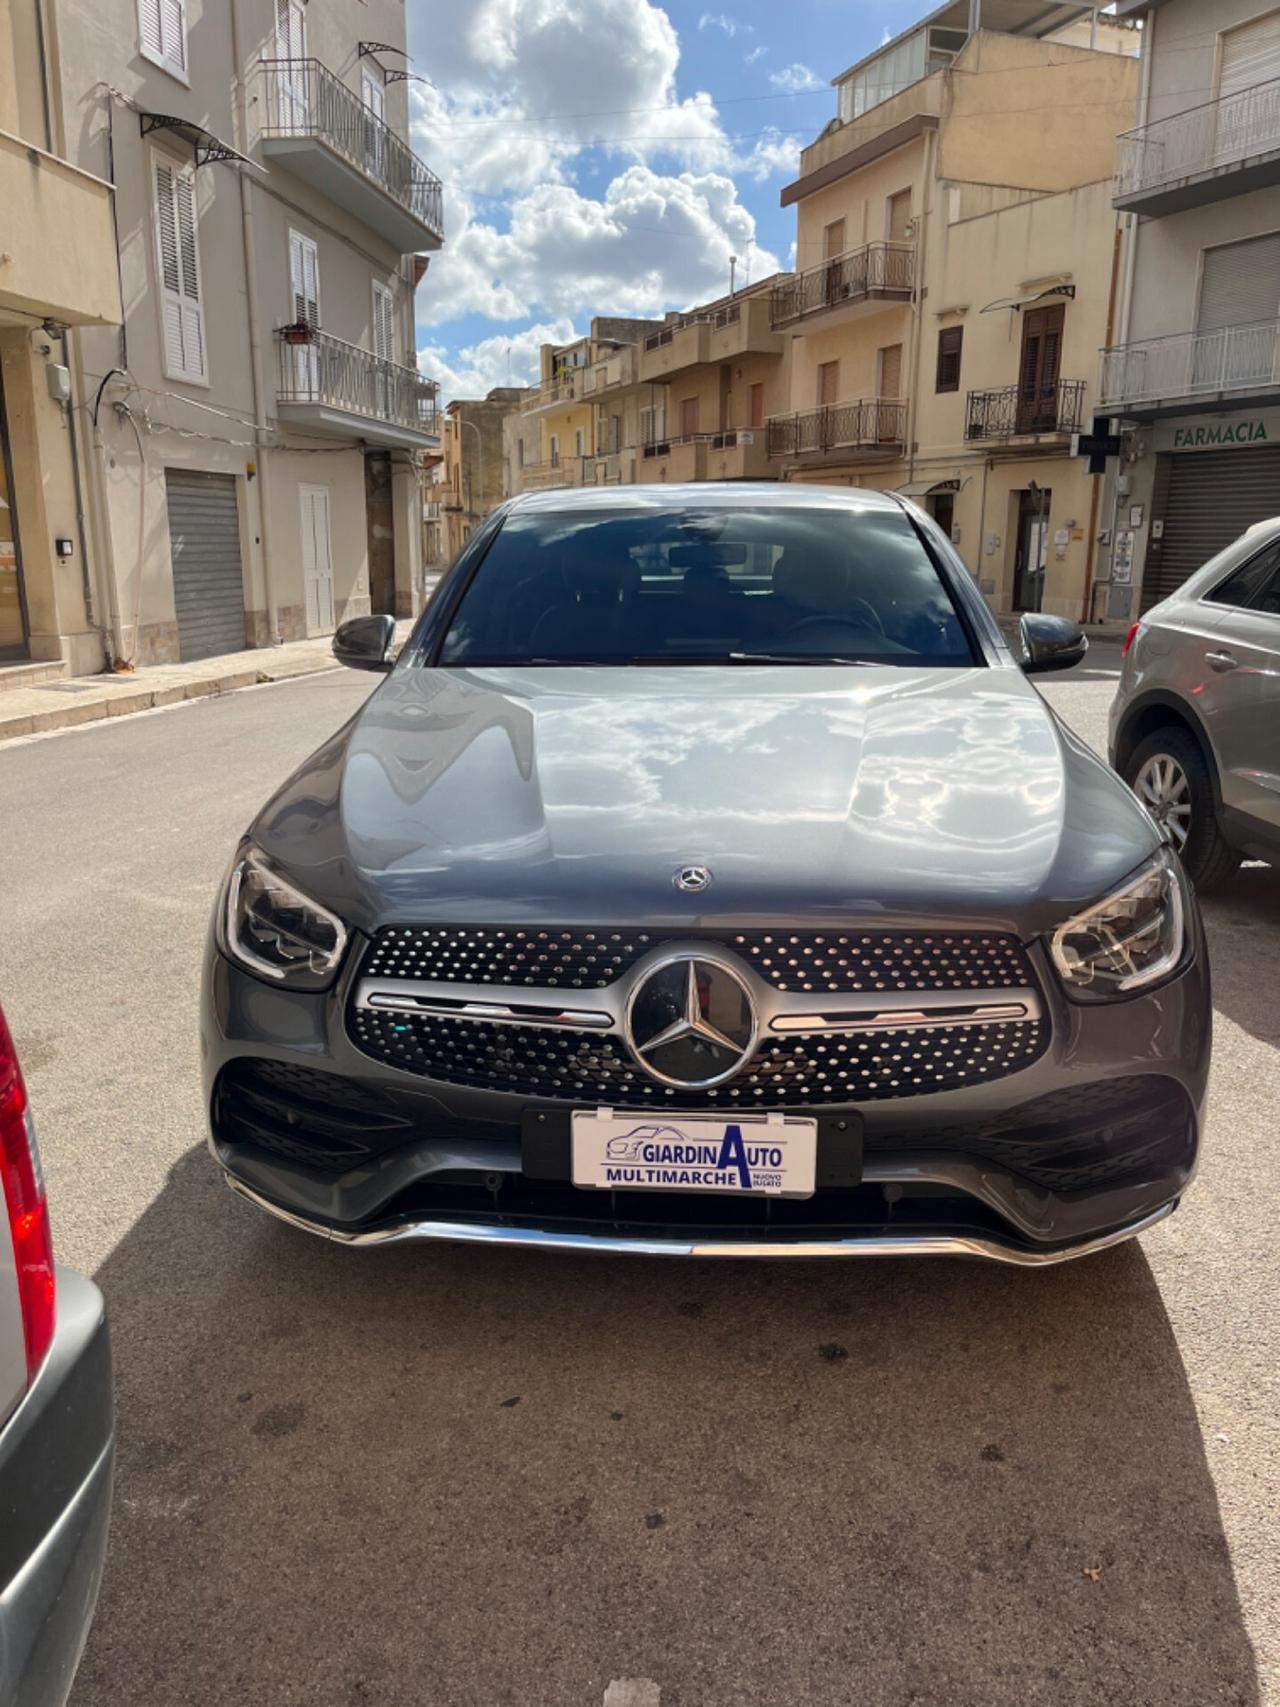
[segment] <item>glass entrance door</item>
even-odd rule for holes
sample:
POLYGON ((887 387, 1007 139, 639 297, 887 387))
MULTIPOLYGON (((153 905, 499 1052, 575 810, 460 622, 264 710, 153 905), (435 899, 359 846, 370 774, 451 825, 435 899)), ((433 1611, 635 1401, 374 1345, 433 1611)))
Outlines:
POLYGON ((13 484, 3 392, 0 386, 0 658, 26 656, 26 634, 19 554, 18 528, 13 498, 13 484))

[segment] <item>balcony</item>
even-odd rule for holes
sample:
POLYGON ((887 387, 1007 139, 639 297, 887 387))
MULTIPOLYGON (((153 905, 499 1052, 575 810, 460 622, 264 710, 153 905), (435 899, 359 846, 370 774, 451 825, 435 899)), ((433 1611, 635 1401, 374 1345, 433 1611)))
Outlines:
POLYGON ((1274 80, 1149 124, 1118 137, 1114 205, 1153 218, 1280 183, 1280 80, 1274 80))
POLYGON ((1101 406, 1136 416, 1231 409, 1247 403, 1280 401, 1280 320, 1270 320, 1236 327, 1150 339, 1104 349, 1101 353, 1101 406))
POLYGON ((639 379, 639 353, 636 346, 629 345, 597 360, 583 370, 574 383, 582 397, 599 397, 636 384, 639 379))
POLYGON ((526 462, 517 470, 519 491, 535 491, 559 489, 583 485, 582 459, 575 457, 558 457, 535 463, 526 462))
POLYGON ((558 408, 568 407, 583 402, 587 394, 586 383, 587 369, 581 368, 570 373, 544 382, 533 388, 520 405, 520 412, 527 415, 538 414, 558 408))
POLYGON ((1085 386, 1084 380, 1059 380, 1047 385, 1016 384, 991 390, 969 392, 967 396, 965 436, 967 440, 1005 440, 1052 435, 1068 435, 1081 429, 1085 386))
POLYGON ((269 59, 261 62, 262 152, 350 213, 401 253, 440 249, 443 242, 442 185, 405 142, 336 75, 315 59, 269 59))
POLYGON ((278 333, 277 410, 281 425, 324 436, 391 447, 428 448, 439 442, 438 387, 417 372, 315 329, 305 342, 295 343, 278 333))
POLYGON ((764 293, 727 304, 718 309, 684 316, 644 339, 639 375, 644 382, 661 382, 701 364, 727 362, 751 353, 781 355, 783 338, 772 329, 769 299, 764 293))
POLYGON ((876 310, 893 302, 909 302, 914 282, 914 244, 897 242, 875 242, 839 255, 774 287, 771 296, 771 325, 776 329, 802 324, 805 332, 820 330, 876 310))
POLYGON ((813 465, 861 460, 889 459, 902 454, 905 446, 907 404, 904 400, 868 399, 838 403, 771 419, 767 428, 767 451, 770 459, 795 458, 813 465))
POLYGON ((739 429, 675 436, 640 446, 635 479, 644 483, 667 482, 686 483, 775 477, 775 471, 770 468, 765 428, 757 429, 739 429))
POLYGON ((0 261, 0 311, 10 311, 36 322, 45 317, 70 325, 112 325, 122 318, 112 219, 112 185, 5 131, 0 131, 0 204, 5 222, 7 252, 0 261))

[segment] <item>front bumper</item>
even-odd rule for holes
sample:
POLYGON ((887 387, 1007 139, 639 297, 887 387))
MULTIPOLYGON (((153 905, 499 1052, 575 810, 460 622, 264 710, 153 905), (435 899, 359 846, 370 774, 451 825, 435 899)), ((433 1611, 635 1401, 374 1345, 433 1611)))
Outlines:
POLYGON ((107 1546, 114 1445, 111 1357, 102 1296, 92 1283, 70 1270, 58 1269, 57 1327, 51 1351, 25 1398, 0 1431, 0 1699, 9 1707, 61 1707, 68 1695, 93 1614, 107 1546))
POLYGON ((841 1178, 838 1157, 819 1155, 818 1192, 803 1203, 639 1193, 576 1192, 566 1181, 526 1175, 520 1127, 531 1114, 562 1121, 571 1105, 552 1099, 445 1084, 383 1064, 354 1047, 344 1024, 355 967, 328 994, 308 995, 271 990, 210 949, 205 968, 202 1041, 213 1154, 235 1190, 287 1221, 337 1242, 359 1246, 431 1239, 657 1255, 817 1256, 959 1254, 1036 1267, 1106 1247, 1153 1224, 1175 1206, 1194 1174, 1211 1041, 1208 973, 1197 919, 1192 954, 1184 973, 1154 993, 1122 1003, 1088 1007, 1068 1002, 1042 959, 1034 966, 1050 1012, 1051 1042, 1033 1063, 989 1082, 922 1095, 809 1110, 829 1121, 845 1112, 862 1133, 862 1164, 856 1179, 841 1178), (281 1118, 245 1124, 232 1094, 266 1062, 277 1086, 258 1108, 275 1107, 281 1118), (289 1080, 321 1086, 290 1103, 289 1080), (374 1112, 344 1111, 347 1097, 374 1112))

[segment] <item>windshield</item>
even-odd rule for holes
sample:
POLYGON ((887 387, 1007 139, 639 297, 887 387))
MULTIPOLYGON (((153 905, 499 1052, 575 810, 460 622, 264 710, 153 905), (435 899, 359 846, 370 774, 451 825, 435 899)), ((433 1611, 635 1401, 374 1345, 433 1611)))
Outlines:
POLYGON ((899 510, 782 507, 716 507, 701 509, 540 511, 509 516, 485 555, 456 611, 438 659, 444 665, 575 663, 843 662, 968 667, 975 656, 948 589, 907 516, 899 510))

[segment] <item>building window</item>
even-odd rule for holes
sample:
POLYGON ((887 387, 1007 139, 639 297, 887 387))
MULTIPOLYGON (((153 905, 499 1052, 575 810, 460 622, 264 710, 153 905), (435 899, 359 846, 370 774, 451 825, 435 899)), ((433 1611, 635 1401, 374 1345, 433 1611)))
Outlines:
POLYGON ((903 345, 898 344, 884 347, 878 351, 878 398, 885 400, 900 400, 902 396, 902 367, 903 345))
POLYGON ((578 427, 575 431, 575 456, 582 457, 585 452, 585 442, 584 429, 578 427))
POLYGON ((186 0, 138 0, 139 35, 142 55, 184 82, 188 81, 186 17, 186 0))
POLYGON ((680 407, 680 432, 682 437, 688 438, 698 434, 698 397, 682 399, 680 407))
POLYGON ((897 242, 909 241, 911 234, 911 189, 907 188, 889 197, 887 201, 887 240, 897 242))
POLYGON ((940 329, 938 336, 935 389, 937 393, 955 392, 960 389, 961 358, 963 334, 963 327, 957 326, 940 329))
POLYGON ((177 164, 153 155, 153 172, 164 369, 169 378, 201 382, 208 378, 196 222, 194 167, 177 164))
POLYGON ((749 408, 750 414, 749 425, 753 428, 763 427, 764 421, 764 383, 755 383, 750 386, 750 399, 749 408))
POLYGON ((823 260, 830 260, 844 253, 845 245, 845 220, 841 218, 825 226, 823 232, 823 260))
POLYGON ((839 392, 839 359, 819 364, 817 371, 817 404, 822 407, 837 403, 839 392))
POLYGON ((556 467, 559 463, 559 455, 560 447, 558 434, 551 434, 549 440, 549 451, 551 464, 556 467))

